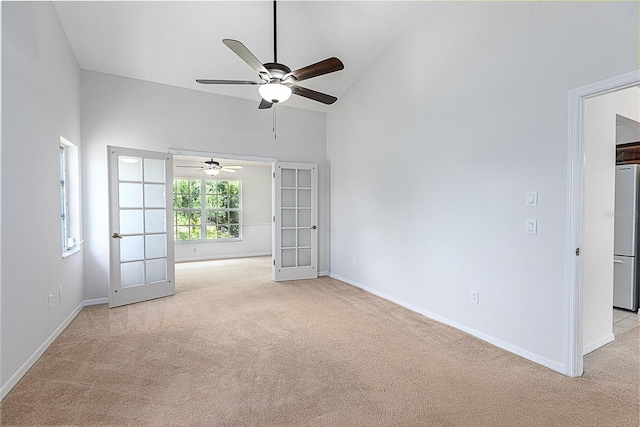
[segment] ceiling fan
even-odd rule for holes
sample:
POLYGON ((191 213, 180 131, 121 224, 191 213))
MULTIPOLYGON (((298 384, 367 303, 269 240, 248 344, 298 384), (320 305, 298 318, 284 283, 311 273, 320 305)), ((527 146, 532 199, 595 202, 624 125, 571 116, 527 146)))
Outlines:
POLYGON ((221 166, 220 163, 211 158, 211 159, 203 162, 204 166, 178 165, 175 167, 190 168, 197 168, 200 170, 197 172, 204 171, 208 175, 213 176, 218 175, 221 171, 235 173, 238 169, 242 169, 242 166, 231 165, 225 166, 221 166))
POLYGON ((223 80, 196 79, 197 83, 204 84, 243 85, 257 85, 262 99, 259 105, 258 109, 268 109, 274 104, 284 102, 293 94, 326 104, 333 104, 337 99, 336 97, 299 86, 295 83, 308 79, 341 70, 345 67, 338 58, 332 57, 305 67, 293 71, 285 65, 277 62, 277 37, 276 0, 273 4, 274 32, 274 62, 262 63, 239 41, 225 38, 222 42, 235 53, 254 70, 258 73, 259 81, 223 80))

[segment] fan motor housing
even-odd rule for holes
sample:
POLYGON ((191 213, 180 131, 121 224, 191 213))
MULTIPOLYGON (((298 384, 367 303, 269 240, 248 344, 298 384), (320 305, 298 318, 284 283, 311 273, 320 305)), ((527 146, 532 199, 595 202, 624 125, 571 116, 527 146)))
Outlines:
POLYGON ((263 63, 264 67, 269 71, 274 79, 281 80, 287 74, 291 72, 291 69, 285 65, 280 63, 263 63))

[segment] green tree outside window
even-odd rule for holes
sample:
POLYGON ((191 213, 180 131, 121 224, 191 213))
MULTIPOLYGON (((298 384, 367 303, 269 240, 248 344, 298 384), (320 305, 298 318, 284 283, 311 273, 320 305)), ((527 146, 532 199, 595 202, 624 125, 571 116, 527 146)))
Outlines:
POLYGON ((175 178, 173 188, 174 216, 174 235, 176 241, 207 241, 241 239, 241 181, 175 178))

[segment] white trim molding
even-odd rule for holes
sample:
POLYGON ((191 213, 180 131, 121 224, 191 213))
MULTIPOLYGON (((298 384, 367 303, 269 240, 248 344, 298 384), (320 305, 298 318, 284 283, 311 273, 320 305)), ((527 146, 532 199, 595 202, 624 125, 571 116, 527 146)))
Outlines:
POLYGON ((176 257, 175 262, 178 263, 188 262, 205 261, 215 260, 230 259, 238 258, 257 257, 268 256, 272 255, 271 251, 266 252, 258 252, 252 253, 234 254, 212 255, 197 257, 186 257, 182 258, 180 257, 176 257))
MULTIPOLYGON (((2 65, 3 61, 2 48, 3 43, 2 18, 2 4, 0 4, 0 189, 2 186, 2 154, 3 148, 2 137, 3 133, 2 128, 2 95, 2 65)), ((2 279, 0 274, 0 331, 2 331, 2 303, 1 298, 2 292, 2 279)), ((2 252, 1 254, 2 233, 0 233, 0 268, 2 265, 2 252)), ((2 216, 2 203, 0 200, 0 225, 3 225, 2 216)), ((4 387, 0 387, 0 402, 4 397, 4 387)), ((0 356, 2 353, 1 339, 0 342, 0 356)), ((1 381, 0 386, 2 386, 1 381)))
POLYGON ((610 333, 598 339, 584 345, 583 356, 601 347, 614 341, 616 336, 612 333, 610 333))
POLYGON ((40 346, 1 388, 0 391, 0 401, 2 401, 24 376, 29 371, 45 352, 49 347, 66 328, 76 317, 84 307, 88 306, 106 304, 109 302, 108 297, 85 300, 78 305, 45 341, 40 346))
POLYGON ((567 170, 567 194, 566 277, 566 289, 565 352, 564 368, 561 372, 570 377, 580 377, 583 372, 583 324, 582 319, 583 313, 582 298, 583 294, 582 257, 576 254, 578 247, 582 253, 584 223, 583 219, 584 187, 584 123, 585 101, 589 98, 628 88, 637 85, 640 81, 640 69, 625 74, 577 88, 569 91, 568 161, 567 170))
POLYGON ((206 157, 210 157, 216 159, 232 160, 245 161, 269 163, 270 164, 276 162, 277 158, 257 156, 252 156, 235 154, 225 153, 218 153, 198 151, 178 149, 169 148, 166 152, 176 155, 183 156, 206 157))
POLYGON ((547 359, 529 351, 513 345, 491 336, 453 321, 431 312, 368 287, 335 274, 329 273, 330 277, 361 289, 367 292, 397 304, 412 311, 420 314, 426 317, 465 332, 502 349, 549 368, 559 373, 563 373, 563 364, 547 359))
POLYGON ((100 298, 90 299, 84 301, 84 306, 92 306, 97 305, 108 304, 110 298, 106 297, 102 297, 100 298))
POLYGON ((33 366, 40 358, 54 341, 66 328, 80 312, 85 305, 85 302, 81 302, 69 315, 41 345, 0 389, 0 401, 5 398, 8 393, 15 387, 22 378, 33 366))

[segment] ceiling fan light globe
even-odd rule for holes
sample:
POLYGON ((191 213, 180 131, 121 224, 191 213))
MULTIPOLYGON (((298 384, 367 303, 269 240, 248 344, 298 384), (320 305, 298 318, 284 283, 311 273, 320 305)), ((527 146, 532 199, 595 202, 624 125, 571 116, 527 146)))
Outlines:
POLYGON ((218 169, 205 169, 204 171, 207 175, 212 176, 218 175, 220 172, 220 170, 218 169))
POLYGON ((268 83, 270 84, 261 85, 258 89, 261 96, 265 101, 273 103, 279 103, 288 100, 292 93, 291 89, 287 86, 277 83, 268 83))

